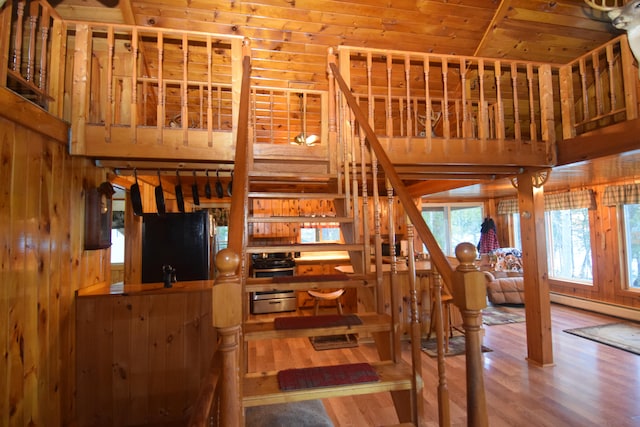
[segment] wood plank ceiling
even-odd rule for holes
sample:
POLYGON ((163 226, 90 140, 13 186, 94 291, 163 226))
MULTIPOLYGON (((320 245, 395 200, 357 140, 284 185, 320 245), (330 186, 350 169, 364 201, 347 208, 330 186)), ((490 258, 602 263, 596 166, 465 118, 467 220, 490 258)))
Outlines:
MULTIPOLYGON (((209 0, 119 0, 118 7, 106 8, 98 0, 64 0, 55 6, 61 16, 68 19, 105 21, 246 36, 252 40, 253 67, 252 76, 254 85, 326 89, 326 54, 329 47, 343 45, 398 49, 427 52, 564 63, 584 54, 619 34, 599 12, 594 12, 581 0, 302 0, 213 1, 209 0)), ((566 167, 553 174, 547 186, 552 189, 606 179, 609 170, 619 159, 600 165, 584 164, 575 169, 566 167)), ((501 181, 447 193, 451 197, 471 197, 481 192, 498 197, 514 191, 508 182, 501 181)))

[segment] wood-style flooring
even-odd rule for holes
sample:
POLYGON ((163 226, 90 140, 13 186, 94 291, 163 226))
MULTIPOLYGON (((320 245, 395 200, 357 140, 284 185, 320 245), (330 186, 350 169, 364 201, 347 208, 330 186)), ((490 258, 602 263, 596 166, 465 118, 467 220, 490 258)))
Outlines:
MULTIPOLYGON (((564 329, 615 322, 621 319, 554 304, 551 309, 552 319, 554 366, 541 368, 527 362, 525 323, 485 326, 484 344, 493 351, 484 354, 484 376, 490 427, 536 426, 554 427, 567 426, 604 426, 621 427, 640 426, 640 356, 601 344, 563 332, 564 329)), ((373 344, 361 344, 356 348, 336 350, 315 351, 307 338, 263 342, 250 344, 248 356, 250 371, 264 371, 314 365, 318 366, 377 359, 373 344)), ((390 396, 385 394, 326 399, 322 402, 336 427, 384 426, 398 423, 390 396)), ((466 426, 465 356, 446 357, 446 364, 452 426, 466 426)), ((425 388, 423 392, 425 409, 422 426, 438 426, 437 409, 437 374, 436 360, 422 353, 422 365, 425 388)), ((410 361, 409 342, 403 343, 403 358, 410 361)))

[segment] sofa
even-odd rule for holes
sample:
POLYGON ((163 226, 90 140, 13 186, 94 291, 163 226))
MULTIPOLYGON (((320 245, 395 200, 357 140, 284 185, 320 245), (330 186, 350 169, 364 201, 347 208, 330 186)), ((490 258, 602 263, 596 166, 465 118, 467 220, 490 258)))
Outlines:
POLYGON ((509 304, 524 304, 525 300, 524 289, 524 278, 521 276, 517 276, 501 275, 501 277, 496 277, 497 275, 488 271, 483 271, 486 281, 487 297, 490 303, 494 305, 509 304))

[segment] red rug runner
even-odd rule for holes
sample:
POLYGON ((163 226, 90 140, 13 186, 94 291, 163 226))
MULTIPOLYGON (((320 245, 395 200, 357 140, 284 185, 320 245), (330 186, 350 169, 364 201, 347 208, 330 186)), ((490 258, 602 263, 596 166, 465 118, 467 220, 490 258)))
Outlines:
POLYGON ((292 390, 343 385, 379 381, 379 377, 371 365, 367 363, 356 363, 354 364, 348 364, 331 366, 296 369, 291 369, 280 371, 277 375, 279 386, 281 390, 292 390))
POLYGON ((361 325, 362 321, 356 314, 341 315, 332 315, 285 317, 279 317, 274 319, 274 325, 275 329, 301 329, 342 326, 361 325))

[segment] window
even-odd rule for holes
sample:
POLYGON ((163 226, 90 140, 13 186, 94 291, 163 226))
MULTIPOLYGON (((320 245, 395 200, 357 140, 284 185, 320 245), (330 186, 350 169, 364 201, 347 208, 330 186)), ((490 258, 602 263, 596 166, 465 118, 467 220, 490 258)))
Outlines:
POLYGON ((479 203, 477 204, 424 204, 422 210, 422 215, 443 252, 447 255, 454 256, 455 248, 459 243, 466 242, 470 242, 476 245, 480 238, 480 228, 484 218, 483 211, 483 205, 479 203))
POLYGON ((510 238, 512 242, 509 246, 522 250, 522 246, 520 228, 520 217, 518 212, 509 215, 509 232, 510 238))
POLYGON ((309 227, 300 227, 300 243, 339 242, 340 240, 340 227, 327 227, 323 228, 309 227))
POLYGON ((593 279, 588 208, 552 210, 545 212, 545 223, 547 235, 547 251, 549 275, 554 278, 561 279, 575 280, 591 284, 593 279))
POLYGON ((621 220, 623 247, 625 254, 625 272, 627 288, 633 290, 640 290, 640 273, 639 269, 640 259, 640 204, 624 204, 619 211, 621 215, 621 220))

